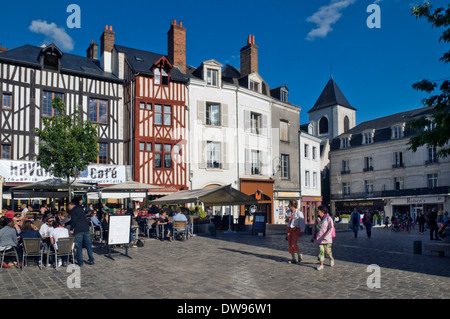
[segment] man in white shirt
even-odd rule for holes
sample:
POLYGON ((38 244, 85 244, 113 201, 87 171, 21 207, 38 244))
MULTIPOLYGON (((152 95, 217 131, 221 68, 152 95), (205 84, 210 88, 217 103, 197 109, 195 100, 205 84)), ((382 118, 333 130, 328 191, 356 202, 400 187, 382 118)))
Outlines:
POLYGON ((287 236, 289 253, 291 254, 292 258, 288 263, 297 264, 297 259, 295 258, 295 254, 299 255, 298 256, 298 262, 302 262, 302 255, 299 250, 298 241, 305 231, 305 221, 303 213, 297 209, 299 203, 295 200, 291 200, 289 203, 289 210, 286 217, 287 227, 287 236))
POLYGON ((51 217, 48 217, 45 223, 41 226, 39 231, 42 237, 44 242, 48 245, 50 245, 50 233, 52 229, 53 231, 53 225, 52 227, 54 220, 55 220, 53 216, 49 216, 51 217))
MULTIPOLYGON (((53 247, 56 252, 58 249, 58 240, 61 238, 68 238, 70 237, 69 232, 70 231, 57 221, 55 220, 53 223, 53 227, 51 231, 50 232, 50 241, 53 247)), ((63 256, 58 262, 58 266, 60 266, 63 264, 67 264, 67 257, 69 256, 63 256)))

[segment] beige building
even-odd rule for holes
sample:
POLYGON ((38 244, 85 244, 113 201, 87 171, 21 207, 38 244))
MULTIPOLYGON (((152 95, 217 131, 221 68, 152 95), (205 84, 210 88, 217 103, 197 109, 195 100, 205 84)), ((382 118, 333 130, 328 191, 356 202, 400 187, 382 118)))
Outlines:
POLYGON ((330 145, 330 177, 331 205, 332 211, 338 214, 350 212, 355 206, 359 209, 383 210, 387 216, 391 216, 395 213, 410 213, 413 218, 422 212, 426 213, 433 208, 447 212, 450 207, 450 159, 438 159, 436 155, 437 150, 433 148, 422 147, 415 153, 408 150, 408 144, 409 138, 416 133, 410 129, 407 124, 412 118, 423 116, 430 116, 432 108, 421 108, 385 117, 362 123, 333 139, 330 145))

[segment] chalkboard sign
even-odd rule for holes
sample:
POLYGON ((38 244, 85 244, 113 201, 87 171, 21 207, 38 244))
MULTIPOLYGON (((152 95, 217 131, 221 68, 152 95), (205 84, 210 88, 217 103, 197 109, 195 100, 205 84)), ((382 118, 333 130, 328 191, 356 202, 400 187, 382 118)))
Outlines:
POLYGON ((253 216, 252 235, 254 235, 259 233, 263 233, 264 237, 266 234, 266 213, 255 213, 253 216))
POLYGON ((131 215, 120 215, 118 216, 109 216, 109 224, 108 241, 108 245, 113 245, 130 244, 131 219, 131 215))

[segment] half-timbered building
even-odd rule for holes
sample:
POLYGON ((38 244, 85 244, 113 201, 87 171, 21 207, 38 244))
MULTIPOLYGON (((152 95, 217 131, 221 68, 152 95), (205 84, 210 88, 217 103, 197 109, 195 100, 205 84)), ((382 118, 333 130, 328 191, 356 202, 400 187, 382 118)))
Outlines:
MULTIPOLYGON (((62 52, 55 44, 39 46, 26 45, 0 53, 0 139, 1 161, 34 162, 39 151, 36 134, 34 128, 42 126, 42 118, 54 116, 56 111, 52 107, 52 100, 56 97, 60 97, 65 104, 67 113, 72 115, 77 109, 82 115, 83 119, 98 123, 99 135, 98 143, 101 151, 96 163, 91 164, 105 167, 111 165, 122 166, 127 164, 127 160, 124 156, 124 144, 123 81, 111 72, 106 72, 101 66, 97 56, 88 53, 88 58, 62 52)), ((4 176, 8 185, 32 182, 36 180, 29 177, 13 179, 4 176)))
POLYGON ((133 163, 133 177, 135 181, 163 187, 152 196, 188 189, 188 163, 187 126, 187 88, 188 79, 185 73, 185 29, 174 21, 168 34, 169 54, 165 55, 118 45, 114 45, 113 57, 114 69, 125 81, 125 108, 130 114, 132 120, 129 128, 132 139, 132 145, 130 145, 130 159, 133 163))

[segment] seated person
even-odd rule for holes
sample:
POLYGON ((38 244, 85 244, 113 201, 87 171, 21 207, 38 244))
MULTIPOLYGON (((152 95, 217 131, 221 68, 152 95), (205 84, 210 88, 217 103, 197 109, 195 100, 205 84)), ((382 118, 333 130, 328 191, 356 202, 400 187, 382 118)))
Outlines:
POLYGON ((92 211, 91 212, 91 221, 94 226, 95 231, 96 230, 99 230, 100 226, 100 222, 97 216, 97 212, 94 210, 92 211))
POLYGON ((169 218, 168 220, 167 212, 164 210, 162 210, 160 216, 157 220, 157 225, 163 225, 162 230, 163 228, 163 234, 162 234, 164 237, 164 230, 168 232, 167 233, 166 237, 169 238, 170 241, 172 241, 171 230, 172 226, 173 225, 169 223, 169 218))
MULTIPOLYGON (((188 220, 186 216, 183 214, 181 209, 179 208, 177 208, 175 215, 173 217, 173 222, 178 221, 184 222, 187 224, 184 224, 188 227, 187 225, 188 220)), ((182 232, 186 230, 186 228, 177 228, 177 232, 178 231, 182 232)))
MULTIPOLYGON (((68 229, 64 227, 64 225, 59 222, 55 220, 53 223, 53 228, 50 233, 50 238, 51 246, 52 250, 57 251, 58 251, 58 240, 61 238, 68 238, 70 237, 68 229)), ((67 262, 68 256, 62 256, 60 260, 58 262, 58 266, 62 266, 60 265, 66 266, 67 262)), ((51 263, 53 263, 53 260, 51 260, 51 263)))
POLYGON ((44 243, 46 243, 49 247, 50 245, 50 233, 53 228, 53 226, 52 226, 55 219, 53 216, 49 216, 46 220, 47 221, 43 224, 42 225, 39 231, 43 239, 44 243))
POLYGON ((42 237, 39 231, 32 221, 25 221, 23 224, 20 235, 19 234, 20 240, 26 238, 38 238, 42 240, 42 237))
MULTIPOLYGON (((19 246, 18 239, 16 231, 14 227, 14 223, 13 219, 2 217, 0 220, 0 246, 5 247, 12 247, 5 252, 9 252, 15 250, 20 257, 21 253, 19 246)), ((6 264, 4 261, 3 266, 5 268, 9 268, 17 263, 12 263, 6 264)))
MULTIPOLYGON (((29 221, 25 221, 21 230, 21 232, 19 236, 19 242, 23 243, 23 239, 32 239, 37 238, 41 240, 41 249, 44 249, 44 245, 42 239, 42 237, 38 229, 34 224, 33 222, 29 221)), ((35 258, 38 263, 42 263, 42 261, 40 257, 35 257, 35 258)))
POLYGON ((107 244, 108 240, 109 222, 109 212, 105 212, 101 221, 102 237, 102 238, 107 244))

